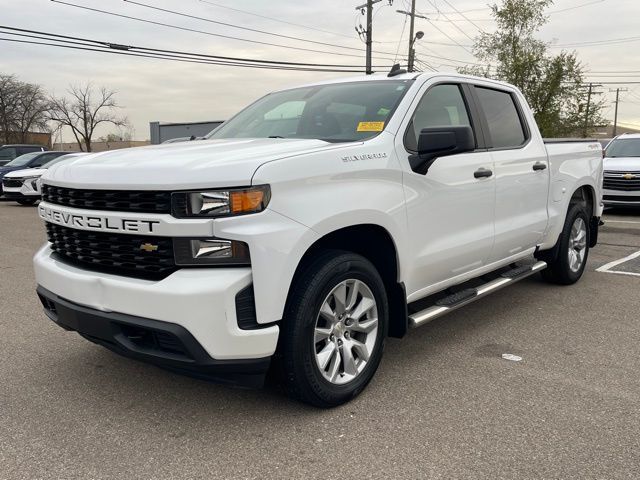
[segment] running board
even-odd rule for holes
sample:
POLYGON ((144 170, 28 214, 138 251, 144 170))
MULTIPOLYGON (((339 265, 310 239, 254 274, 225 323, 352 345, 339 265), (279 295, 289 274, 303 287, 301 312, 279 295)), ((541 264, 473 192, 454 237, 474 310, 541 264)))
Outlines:
POLYGON ((536 264, 521 267, 517 267, 503 273, 497 278, 483 285, 473 288, 466 289, 437 301, 434 305, 413 314, 409 316, 409 326, 413 328, 421 326, 456 309, 464 306, 477 300, 506 286, 526 278, 547 267, 546 263, 539 260, 536 264))

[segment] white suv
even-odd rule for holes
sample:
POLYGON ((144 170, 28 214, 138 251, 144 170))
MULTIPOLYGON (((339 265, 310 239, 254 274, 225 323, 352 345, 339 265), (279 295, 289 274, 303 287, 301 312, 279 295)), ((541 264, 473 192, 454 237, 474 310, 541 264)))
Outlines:
POLYGON ((604 201, 606 207, 640 207, 640 134, 624 134, 615 138, 606 146, 604 164, 604 201))

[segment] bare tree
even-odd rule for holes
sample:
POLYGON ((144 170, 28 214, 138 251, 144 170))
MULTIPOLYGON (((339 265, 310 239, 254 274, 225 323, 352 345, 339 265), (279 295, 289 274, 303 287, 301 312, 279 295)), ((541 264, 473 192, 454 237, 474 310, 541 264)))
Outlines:
POLYGON ((68 92, 69 98, 64 97, 60 98, 51 97, 50 101, 51 105, 49 120, 61 126, 70 128, 81 150, 88 152, 92 151, 92 139, 97 126, 107 123, 120 127, 127 125, 127 119, 123 117, 118 117, 114 111, 120 108, 115 99, 115 92, 102 87, 97 91, 90 82, 82 86, 71 86, 68 92))
POLYGON ((0 75, 0 143, 27 142, 28 133, 32 131, 48 131, 47 121, 49 106, 48 100, 40 85, 26 83, 19 80, 14 75, 0 75))
POLYGON ((0 144, 11 142, 10 137, 13 130, 15 117, 17 112, 18 82, 15 76, 11 75, 0 75, 0 144))
POLYGON ((25 143, 28 141, 28 132, 35 131, 48 131, 47 121, 50 108, 50 104, 41 86, 34 84, 23 83, 19 88, 18 109, 15 121, 15 131, 20 137, 20 142, 25 143))

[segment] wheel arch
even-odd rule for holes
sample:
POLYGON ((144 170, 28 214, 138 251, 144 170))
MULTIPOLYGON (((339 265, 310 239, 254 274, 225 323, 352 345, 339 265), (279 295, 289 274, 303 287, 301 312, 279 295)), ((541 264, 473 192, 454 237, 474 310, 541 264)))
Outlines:
POLYGON ((598 237, 600 220, 598 217, 598 205, 596 202, 596 192, 593 186, 588 184, 584 184, 576 189, 571 198, 569 204, 567 211, 575 204, 583 204, 585 209, 589 214, 589 247, 592 248, 596 246, 598 241, 598 237))
POLYGON ((340 250, 347 251, 361 255, 369 260, 379 272, 383 280, 387 293, 389 305, 389 336, 399 338, 403 337, 408 329, 408 317, 406 295, 404 284, 400 280, 400 261, 396 244, 392 236, 387 229, 377 224, 366 223, 339 228, 325 234, 309 246, 299 261, 289 287, 287 303, 293 286, 302 271, 320 252, 328 250, 340 250))

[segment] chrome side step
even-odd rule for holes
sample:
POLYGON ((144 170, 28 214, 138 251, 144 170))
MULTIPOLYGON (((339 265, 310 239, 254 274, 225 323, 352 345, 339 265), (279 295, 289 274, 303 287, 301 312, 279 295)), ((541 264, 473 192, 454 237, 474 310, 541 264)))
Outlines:
POLYGON ((546 263, 542 261, 538 261, 537 263, 512 269, 503 273, 497 278, 483 285, 473 288, 466 289, 437 301, 434 305, 413 314, 409 316, 409 326, 413 328, 421 326, 441 316, 475 301, 506 286, 526 278, 547 267, 546 263))

